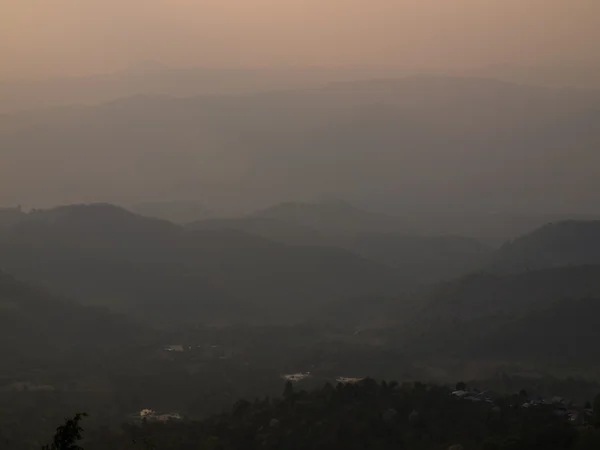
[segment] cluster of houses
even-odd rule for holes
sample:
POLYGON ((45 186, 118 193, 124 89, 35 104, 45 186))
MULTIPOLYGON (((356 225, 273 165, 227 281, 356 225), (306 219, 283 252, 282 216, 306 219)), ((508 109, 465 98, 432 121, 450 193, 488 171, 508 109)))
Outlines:
POLYGON ((474 402, 480 402, 493 403, 492 399, 486 395, 487 391, 481 391, 477 389, 459 389, 461 390, 456 390, 452 392, 453 396, 466 400, 474 402))
POLYGON ((588 423, 593 414, 593 409, 584 406, 576 405, 571 402, 566 402, 562 397, 554 397, 550 399, 546 399, 539 397, 529 399, 520 406, 526 408, 545 406, 551 406, 555 408, 554 413, 559 416, 567 418, 573 423, 582 424, 588 423))
POLYGON ((163 351, 169 353, 186 353, 190 357, 210 360, 215 359, 227 359, 233 357, 233 349, 226 346, 213 344, 199 345, 172 344, 163 346, 163 351))
POLYGON ((346 384, 354 384, 364 380, 364 378, 350 377, 339 377, 335 380, 339 383, 346 384))
POLYGON ((282 379, 286 381, 295 382, 299 382, 307 378, 311 377, 311 376, 310 372, 306 372, 304 373, 300 373, 286 374, 282 375, 282 379))
MULTIPOLYGON (((533 397, 529 398, 524 396, 524 401, 516 406, 524 408, 530 408, 546 406, 547 407, 553 407, 556 415, 566 418, 573 423, 582 424, 588 423, 593 413, 593 409, 575 405, 571 402, 567 402, 564 398, 560 397, 545 398, 539 397, 533 397)), ((487 391, 480 391, 476 389, 459 389, 452 392, 453 396, 463 399, 467 401, 478 402, 494 403, 492 399, 487 395, 487 391)))
MULTIPOLYGON (((303 373, 299 373, 287 374, 281 376, 285 381, 298 382, 311 377, 311 372, 305 372, 303 373)), ((338 377, 334 380, 338 383, 347 384, 352 384, 357 383, 363 380, 365 378, 347 377, 338 377)))
POLYGON ((167 413, 159 413, 151 409, 142 409, 139 413, 133 416, 133 421, 140 424, 145 422, 148 423, 152 422, 159 423, 165 423, 175 421, 180 421, 184 419, 180 414, 175 412, 167 413))

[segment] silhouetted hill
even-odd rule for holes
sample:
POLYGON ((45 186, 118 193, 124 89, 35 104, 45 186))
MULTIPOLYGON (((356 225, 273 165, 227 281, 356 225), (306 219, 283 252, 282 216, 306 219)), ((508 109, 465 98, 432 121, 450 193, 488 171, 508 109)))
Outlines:
POLYGON ((383 230, 403 227, 398 218, 381 214, 368 212, 341 202, 313 204, 287 203, 259 212, 252 216, 236 219, 218 219, 195 222, 189 225, 188 229, 234 229, 285 244, 337 247, 385 265, 397 271, 399 275, 419 283, 438 281, 465 274, 474 269, 481 267, 488 259, 491 253, 491 249, 475 240, 456 236, 414 236, 387 232, 367 232, 371 230, 383 230))
POLYGON ((152 337, 151 332, 128 318, 109 312, 108 309, 80 305, 72 301, 52 295, 43 290, 20 281, 0 271, 0 350, 7 368, 13 369, 29 362, 37 364, 54 361, 69 357, 81 357, 93 352, 99 357, 103 352, 118 351, 152 337))
POLYGON ((501 275, 479 272, 432 285, 424 285, 390 296, 357 296, 323 306, 318 315, 313 316, 314 321, 359 329, 368 328, 377 328, 401 341, 405 339, 449 329, 460 333, 460 324, 495 317, 517 317, 548 308, 562 301, 576 301, 587 298, 600 298, 600 265, 566 267, 534 271, 522 274, 501 275))
MULTIPOLYGON (((557 214, 532 212, 526 213, 500 213, 486 212, 486 207, 478 211, 466 212, 453 208, 435 214, 405 214, 401 216, 407 223, 407 227, 418 231, 418 235, 429 236, 435 236, 446 235, 470 237, 495 248, 499 248, 507 242, 523 235, 528 234, 547 224, 571 220, 583 221, 600 220, 600 216, 596 214, 570 213, 561 213, 557 214)), ((401 207, 396 211, 402 215, 401 207)))
POLYGON ((157 219, 143 217, 116 206, 108 204, 62 206, 47 210, 34 210, 9 231, 8 243, 9 247, 40 249, 54 252, 66 258, 72 253, 77 254, 84 252, 99 257, 103 255, 119 255, 127 259, 137 260, 151 257, 167 239, 176 237, 180 232, 180 228, 169 222, 157 219))
POLYGON ((500 313, 469 320, 457 320, 452 323, 440 324, 410 342, 407 347, 419 357, 432 356, 457 357, 467 360, 497 360, 526 362, 532 364, 542 363, 571 371, 585 367, 597 367, 600 351, 597 344, 600 340, 600 299, 576 299, 539 305, 538 309, 520 313, 500 313))
POLYGON ((551 268, 516 274, 475 273, 432 286, 426 286, 398 296, 358 297, 326 306, 314 320, 332 327, 353 328, 356 332, 353 338, 360 340, 364 332, 372 334, 372 338, 392 348, 397 345, 408 359, 431 369, 450 370, 473 370, 477 373, 493 367, 519 367, 524 370, 596 370, 598 357, 600 298, 600 264, 551 268))
POLYGON ((140 61, 123 70, 111 73, 79 77, 63 77, 35 80, 7 80, 0 83, 0 111, 39 108, 61 105, 99 103, 137 94, 184 96, 206 94, 235 94, 276 89, 284 89, 317 86, 335 80, 349 80, 369 78, 387 72, 378 69, 350 67, 330 68, 234 68, 200 67, 172 68, 156 61, 140 61))
POLYGON ((474 273, 430 288, 428 293, 422 296, 423 308, 417 319, 428 323, 485 316, 490 314, 522 312, 546 306, 562 300, 600 297, 600 265, 587 265, 539 270, 518 274, 500 275, 488 273, 474 273))
POLYGON ((483 266, 488 260, 492 254, 492 249, 473 239, 457 236, 410 236, 399 234, 361 233, 346 239, 342 246, 369 259, 383 263, 395 269, 400 273, 422 283, 428 283, 451 279, 458 276, 466 274, 483 266))
MULTIPOLYGON (((422 307, 400 333, 411 355, 420 358, 458 358, 464 361, 503 361, 507 363, 519 362, 528 367, 550 367, 568 370, 595 366, 598 357, 597 344, 600 340, 600 265, 565 265, 594 259, 585 255, 583 242, 594 243, 595 224, 569 222, 550 226, 515 242, 516 249, 526 251, 510 253, 512 265, 540 253, 540 258, 530 259, 530 266, 534 266, 533 261, 549 268, 532 270, 520 273, 475 273, 434 287, 425 293, 421 292, 412 301, 421 303, 422 307)), ((386 312, 389 316, 394 307, 389 307, 386 312)))
POLYGON ((600 264, 600 221, 565 221, 561 222, 548 224, 532 232, 504 245, 496 254, 489 269, 497 272, 522 272, 539 269, 573 265, 594 264, 600 264))
POLYGON ((142 217, 110 205, 80 205, 33 212, 22 222, 3 235, 0 244, 0 261, 3 266, 21 277, 50 286, 56 290, 83 300, 119 309, 149 320, 173 323, 178 321, 203 322, 214 320, 260 319, 308 310, 316 305, 350 295, 393 291, 403 284, 392 270, 341 249, 322 247, 288 246, 242 232, 227 229, 189 231, 168 222, 142 217))
POLYGON ((305 246, 291 246, 279 244, 262 238, 239 232, 223 230, 193 231, 186 236, 187 245, 196 265, 200 264, 203 271, 210 273, 213 280, 222 280, 223 289, 231 290, 261 302, 300 310, 313 307, 328 301, 362 293, 392 292, 406 285, 408 279, 381 264, 368 260, 343 249, 331 247, 305 246), (294 306, 297 301, 302 303, 294 306))

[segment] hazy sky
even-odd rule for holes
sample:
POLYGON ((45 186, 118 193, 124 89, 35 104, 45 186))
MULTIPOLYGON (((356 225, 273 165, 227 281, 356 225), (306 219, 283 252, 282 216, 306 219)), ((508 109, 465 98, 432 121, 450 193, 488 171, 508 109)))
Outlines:
POLYGON ((408 67, 450 68, 508 63, 533 64, 550 64, 558 62, 583 62, 597 57, 600 34, 600 0, 0 0, 0 77, 76 74, 112 71, 142 59, 155 59, 174 66, 190 65, 227 66, 381 64, 408 67))

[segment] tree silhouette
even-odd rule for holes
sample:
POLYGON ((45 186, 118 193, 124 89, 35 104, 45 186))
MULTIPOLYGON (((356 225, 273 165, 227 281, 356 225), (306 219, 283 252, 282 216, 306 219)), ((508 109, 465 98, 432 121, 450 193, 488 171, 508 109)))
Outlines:
POLYGON ((285 385, 283 396, 287 399, 293 396, 294 392, 294 390, 292 382, 288 380, 285 385))
POLYGON ((592 404, 593 410, 593 417, 594 425, 599 426, 600 426, 600 394, 598 394, 594 399, 592 404))
POLYGON ((48 445, 43 446, 41 450, 82 450, 84 449, 77 444, 82 438, 81 432, 84 430, 80 425, 82 419, 88 415, 85 413, 78 413, 71 419, 67 419, 64 424, 57 428, 52 443, 48 445))
POLYGON ((457 391, 462 391, 466 390, 467 387, 465 383, 461 381, 462 382, 458 382, 455 387, 457 391))

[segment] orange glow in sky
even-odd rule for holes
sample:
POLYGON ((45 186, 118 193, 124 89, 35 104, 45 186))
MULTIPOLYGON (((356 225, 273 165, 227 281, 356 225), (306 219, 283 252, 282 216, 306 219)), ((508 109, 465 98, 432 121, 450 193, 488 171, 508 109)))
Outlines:
POLYGON ((176 66, 188 65, 227 66, 375 64, 411 67, 453 67, 476 66, 505 63, 534 64, 590 60, 597 57, 597 44, 600 40, 600 0, 210 0, 0 0, 0 76, 43 76, 57 74, 75 74, 111 71, 142 59, 152 59, 176 66))

